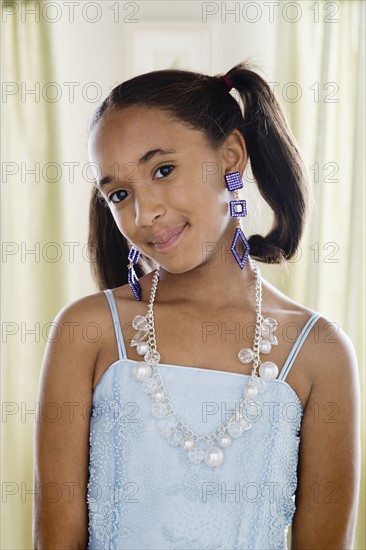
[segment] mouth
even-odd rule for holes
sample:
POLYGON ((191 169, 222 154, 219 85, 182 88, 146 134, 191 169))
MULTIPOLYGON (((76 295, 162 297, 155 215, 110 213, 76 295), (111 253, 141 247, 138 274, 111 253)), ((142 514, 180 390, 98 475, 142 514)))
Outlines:
POLYGON ((185 232, 186 228, 188 228, 188 224, 162 232, 155 237, 149 244, 153 246, 157 250, 165 250, 172 247, 185 232))

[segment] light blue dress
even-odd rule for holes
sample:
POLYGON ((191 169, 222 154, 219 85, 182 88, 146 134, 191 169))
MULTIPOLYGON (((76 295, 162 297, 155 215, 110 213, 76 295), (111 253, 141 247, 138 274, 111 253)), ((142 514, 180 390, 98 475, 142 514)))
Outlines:
MULTIPOLYGON (((302 345, 318 317, 318 312, 311 316, 297 339, 277 379, 267 383, 267 390, 256 397, 254 408, 248 412, 254 423, 253 427, 231 442, 228 448, 223 449, 224 459, 220 466, 211 469, 204 461, 198 465, 190 462, 186 451, 179 446, 173 446, 155 430, 155 417, 151 415, 152 399, 142 388, 142 383, 131 376, 132 367, 138 362, 127 358, 116 305, 112 291, 104 290, 110 306, 118 343, 119 360, 113 363, 102 376, 93 393, 93 409, 90 427, 90 452, 87 497, 89 517, 89 549, 141 550, 186 549, 259 550, 287 548, 286 535, 295 511, 294 496, 297 484, 299 436, 303 411, 299 397, 285 380, 302 345)), ((196 433, 204 435, 214 431, 231 416, 242 395, 244 383, 249 375, 160 363, 160 370, 165 387, 178 417, 196 433)))

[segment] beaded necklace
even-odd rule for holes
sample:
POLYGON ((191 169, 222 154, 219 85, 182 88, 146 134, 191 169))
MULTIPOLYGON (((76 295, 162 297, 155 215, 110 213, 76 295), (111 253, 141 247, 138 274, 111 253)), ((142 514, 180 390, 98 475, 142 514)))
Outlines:
POLYGON ((256 398, 257 394, 262 393, 266 390, 266 381, 275 379, 278 375, 278 366, 271 361, 261 362, 259 354, 266 354, 270 353, 272 346, 278 344, 277 338, 273 334, 279 324, 272 318, 264 319, 261 313, 262 293, 261 275, 257 263, 249 256, 255 275, 256 321, 253 349, 244 348, 239 351, 238 358, 244 365, 253 362, 253 367, 248 381, 244 384, 243 395, 235 412, 230 418, 212 433, 205 435, 198 435, 186 425, 177 415, 172 405, 164 385, 159 367, 160 355, 157 350, 153 308, 159 277, 159 270, 155 272, 152 284, 148 309, 146 316, 138 315, 133 318, 132 326, 137 332, 131 342, 130 346, 136 346, 138 355, 144 355, 144 362, 140 362, 133 367, 132 372, 134 379, 141 382, 143 391, 149 395, 153 402, 151 413, 155 418, 155 427, 159 434, 173 446, 179 446, 187 452, 189 460, 194 464, 198 464, 204 461, 209 467, 217 467, 224 461, 224 455, 222 450, 230 446, 232 439, 238 438, 246 431, 252 429, 253 425, 245 416, 245 408, 256 398), (207 445, 205 450, 200 446, 199 441, 207 445))

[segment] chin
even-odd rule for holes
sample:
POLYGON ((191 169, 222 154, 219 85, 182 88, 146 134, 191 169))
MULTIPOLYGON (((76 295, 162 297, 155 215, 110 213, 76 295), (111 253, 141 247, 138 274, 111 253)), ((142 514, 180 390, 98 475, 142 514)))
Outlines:
POLYGON ((176 275, 183 274, 193 270, 199 267, 202 263, 202 261, 198 262, 190 261, 187 259, 179 261, 177 258, 178 261, 170 260, 172 261, 167 261, 159 263, 158 261, 154 260, 162 269, 168 273, 176 275))

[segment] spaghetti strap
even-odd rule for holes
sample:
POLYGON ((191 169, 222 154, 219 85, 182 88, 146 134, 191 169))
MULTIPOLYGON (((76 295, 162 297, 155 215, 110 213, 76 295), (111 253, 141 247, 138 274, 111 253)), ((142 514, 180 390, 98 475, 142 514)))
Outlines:
POLYGON ((311 330, 321 314, 316 312, 310 317, 305 325, 301 331, 288 356, 286 361, 277 379, 280 380, 285 380, 293 364, 295 359, 306 339, 311 330))
POLYGON ((108 300, 111 311, 117 341, 118 347, 119 356, 119 360, 127 359, 127 355, 124 341, 122 333, 121 328, 118 312, 115 300, 113 293, 111 289, 105 289, 104 292, 108 300))

